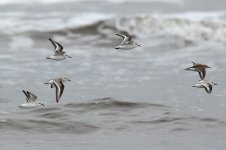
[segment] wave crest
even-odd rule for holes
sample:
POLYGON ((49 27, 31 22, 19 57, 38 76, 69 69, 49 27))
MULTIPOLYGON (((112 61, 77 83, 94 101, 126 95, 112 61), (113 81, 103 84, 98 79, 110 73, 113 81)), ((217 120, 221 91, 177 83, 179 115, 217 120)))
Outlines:
POLYGON ((5 24, 0 29, 1 34, 6 34, 14 36, 20 34, 34 38, 47 37, 50 35, 57 35, 55 34, 71 37, 86 37, 83 35, 98 35, 94 38, 104 38, 108 37, 110 39, 114 38, 115 33, 121 33, 126 32, 133 36, 138 38, 150 40, 151 38, 172 39, 180 39, 186 41, 209 41, 226 42, 226 23, 225 19, 226 17, 225 13, 218 12, 214 13, 187 13, 164 15, 158 14, 160 15, 153 14, 133 16, 122 17, 105 14, 97 13, 84 13, 73 16, 68 17, 65 22, 64 16, 61 16, 58 14, 49 14, 47 18, 40 18, 38 22, 35 18, 28 20, 23 20, 23 13, 17 20, 12 26, 11 24, 11 20, 19 17, 14 15, 4 20, 5 24), (21 22, 23 25, 20 29, 16 26, 21 26, 21 22), (8 25, 9 21, 11 26, 8 25), (59 15, 59 17, 55 18, 59 15))
POLYGON ((106 34, 118 32, 127 32, 140 38, 159 37, 170 37, 180 38, 188 40, 205 40, 222 41, 226 41, 226 23, 219 19, 225 14, 219 13, 214 14, 216 15, 210 14, 212 15, 204 15, 201 17, 195 18, 196 14, 191 15, 191 14, 186 15, 182 17, 184 15, 147 15, 131 17, 124 17, 111 19, 105 21, 97 27, 99 32, 103 34, 106 34))

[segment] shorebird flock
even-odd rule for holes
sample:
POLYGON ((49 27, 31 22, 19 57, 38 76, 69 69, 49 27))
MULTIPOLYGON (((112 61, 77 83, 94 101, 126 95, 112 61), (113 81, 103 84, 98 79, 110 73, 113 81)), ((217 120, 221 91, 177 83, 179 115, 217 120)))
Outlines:
MULTIPOLYGON (((46 82, 43 84, 50 84, 50 87, 55 89, 56 102, 58 103, 63 93, 64 89, 64 84, 62 84, 66 81, 71 81, 71 80, 65 77, 57 77, 59 78, 50 79, 46 82)), ((57 42, 49 38, 50 41, 54 47, 54 53, 50 56, 45 59, 48 59, 56 61, 60 61, 64 60, 68 58, 72 58, 72 57, 68 55, 64 50, 63 52, 63 46, 57 42)), ((18 107, 29 108, 31 108, 41 106, 46 106, 42 103, 37 101, 37 96, 32 93, 28 91, 24 91, 23 89, 23 93, 25 94, 26 98, 26 102, 18 107)))
MULTIPOLYGON (((194 65, 184 70, 194 71, 198 72, 199 75, 201 79, 198 83, 192 86, 193 87, 200 88, 204 88, 209 95, 212 91, 212 85, 218 85, 212 81, 204 80, 206 73, 206 68, 210 68, 210 67, 204 64, 199 64, 192 62, 194 65)), ((55 88, 55 92, 56 102, 58 103, 63 93, 64 89, 64 82, 67 81, 71 81, 71 80, 65 77, 57 77, 59 78, 50 79, 46 82, 43 84, 50 84, 50 88, 55 88)), ((50 56, 46 58, 55 61, 61 61, 72 57, 65 52, 62 45, 50 38, 49 39, 50 43, 51 42, 54 47, 54 53, 50 56)), ((120 44, 114 48, 116 49, 125 50, 129 50, 133 49, 137 47, 142 47, 131 39, 133 37, 127 34, 118 34, 120 33, 116 34, 116 35, 123 38, 121 44, 120 44)), ((24 93, 26 97, 26 101, 25 103, 20 105, 19 107, 28 108, 32 108, 42 106, 46 106, 41 102, 37 101, 37 96, 32 93, 28 91, 23 90, 23 94, 24 93)))
POLYGON ((212 86, 214 85, 218 85, 212 81, 206 80, 204 80, 206 73, 206 69, 209 68, 210 68, 210 67, 204 64, 200 64, 192 62, 193 64, 194 65, 190 67, 185 69, 186 70, 190 71, 194 71, 198 72, 199 76, 200 76, 201 80, 198 81, 200 82, 196 84, 191 87, 202 88, 204 88, 207 93, 210 94, 212 91, 212 86))

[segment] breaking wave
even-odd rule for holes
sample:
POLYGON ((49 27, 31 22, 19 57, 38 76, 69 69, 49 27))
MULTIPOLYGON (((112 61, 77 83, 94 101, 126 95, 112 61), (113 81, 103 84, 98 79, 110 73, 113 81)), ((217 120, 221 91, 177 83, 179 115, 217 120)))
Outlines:
POLYGON ((226 41, 226 14, 221 12, 211 13, 186 13, 180 14, 162 15, 160 14, 132 16, 123 17, 104 14, 96 13, 92 13, 82 14, 65 19, 63 15, 56 18, 57 14, 50 14, 49 19, 45 18, 39 19, 37 22, 36 16, 32 19, 23 20, 17 19, 17 22, 10 26, 7 25, 7 21, 8 20, 4 21, 6 24, 0 28, 0 32, 7 34, 21 34, 25 33, 30 35, 39 34, 41 33, 43 35, 45 33, 49 35, 53 34, 68 35, 91 35, 95 34, 106 37, 115 37, 111 36, 118 32, 126 32, 136 37, 145 39, 152 38, 179 38, 192 41, 202 40, 206 40, 224 42, 226 41), (19 28, 15 27, 23 23, 23 26, 19 28))
POLYGON ((159 37, 172 37, 185 39, 190 40, 205 40, 222 41, 226 41, 226 18, 224 13, 209 13, 211 14, 205 13, 206 14, 200 13, 187 13, 189 14, 171 15, 147 15, 130 17, 126 17, 116 18, 104 21, 98 25, 97 29, 100 33, 104 34, 108 34, 112 32, 127 32, 140 38, 159 37))

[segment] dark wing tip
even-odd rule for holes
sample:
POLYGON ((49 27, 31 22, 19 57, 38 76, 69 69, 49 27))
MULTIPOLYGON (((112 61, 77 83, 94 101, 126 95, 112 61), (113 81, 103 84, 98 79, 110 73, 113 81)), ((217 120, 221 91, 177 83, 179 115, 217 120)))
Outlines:
POLYGON ((53 41, 51 37, 49 37, 49 40, 52 42, 53 41))
POLYGON ((26 91, 24 90, 21 91, 26 95, 24 96, 28 97, 28 95, 26 91))
POLYGON ((52 40, 49 36, 49 41, 51 42, 54 47, 55 49, 56 47, 56 45, 54 40, 52 40))

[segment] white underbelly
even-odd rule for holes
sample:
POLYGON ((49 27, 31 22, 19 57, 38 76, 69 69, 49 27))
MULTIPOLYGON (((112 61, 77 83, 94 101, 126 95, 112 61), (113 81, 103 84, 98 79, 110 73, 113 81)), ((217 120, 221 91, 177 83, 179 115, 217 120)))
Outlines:
POLYGON ((51 56, 50 58, 53 60, 58 60, 56 61, 64 60, 66 58, 63 56, 51 56))
POLYGON ((122 45, 118 46, 118 48, 124 50, 128 50, 132 49, 136 47, 135 45, 122 45))
POLYGON ((25 108, 33 108, 38 107, 36 103, 26 103, 21 105, 18 107, 25 108))

